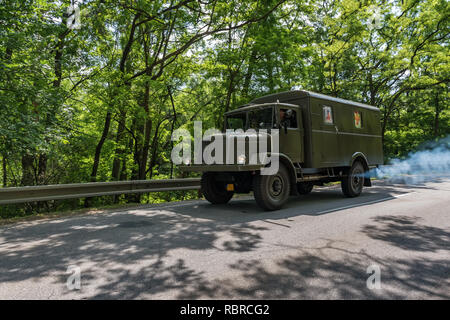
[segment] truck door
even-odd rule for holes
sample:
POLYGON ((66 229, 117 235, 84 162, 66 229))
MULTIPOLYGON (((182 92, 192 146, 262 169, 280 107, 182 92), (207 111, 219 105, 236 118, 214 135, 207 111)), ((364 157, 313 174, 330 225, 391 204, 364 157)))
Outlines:
POLYGON ((280 152, 288 156, 292 162, 303 162, 303 153, 302 151, 304 146, 303 139, 303 130, 301 113, 299 109, 295 108, 291 108, 280 106, 278 110, 277 120, 279 125, 278 125, 280 132, 279 136, 280 138, 280 152))
POLYGON ((336 116, 337 111, 335 106, 330 104, 319 104, 319 111, 322 118, 319 122, 319 130, 312 130, 315 137, 314 141, 316 148, 316 150, 320 150, 320 162, 323 167, 331 166, 339 164, 340 156, 339 133, 336 116))

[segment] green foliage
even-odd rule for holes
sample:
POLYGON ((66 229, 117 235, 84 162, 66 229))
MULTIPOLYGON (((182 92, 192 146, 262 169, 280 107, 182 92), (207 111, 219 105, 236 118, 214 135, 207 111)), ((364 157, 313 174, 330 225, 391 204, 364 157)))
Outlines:
MULTIPOLYGON (((118 179, 157 179, 186 176, 170 164, 172 130, 181 127, 192 129, 194 120, 202 120, 204 127, 221 127, 223 111, 234 109, 256 97, 270 93, 300 88, 337 96, 378 106, 382 111, 382 122, 386 160, 404 156, 420 143, 450 134, 449 88, 450 70, 449 33, 449 2, 444 0, 404 1, 311 0, 213 1, 84 1, 81 5, 81 28, 72 30, 66 27, 68 1, 10 1, 3 1, 0 10, 0 167, 2 186, 103 181, 118 179), (371 24, 375 12, 379 12, 379 24, 371 24)), ((197 192, 166 192, 132 197, 128 196, 94 198, 90 204, 97 206, 129 201, 156 202, 196 198, 197 192)), ((85 205, 83 199, 0 208, 3 217, 45 210, 72 209, 85 205)))

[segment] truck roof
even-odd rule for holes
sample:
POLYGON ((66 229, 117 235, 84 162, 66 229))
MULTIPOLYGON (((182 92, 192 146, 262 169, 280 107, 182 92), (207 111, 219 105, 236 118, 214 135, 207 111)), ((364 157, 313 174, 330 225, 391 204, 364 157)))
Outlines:
POLYGON ((277 105, 284 106, 290 108, 297 108, 300 106, 293 104, 285 103, 281 103, 277 101, 276 102, 260 103, 259 104, 251 103, 241 106, 237 109, 229 111, 225 113, 226 115, 229 114, 237 113, 258 107, 262 107, 269 106, 277 105))
MULTIPOLYGON (((270 102, 267 100, 272 100, 276 101, 278 100, 282 101, 291 100, 297 98, 309 97, 321 99, 359 107, 375 111, 379 111, 379 108, 370 105, 339 98, 326 95, 305 90, 291 90, 293 91, 288 91, 277 93, 272 94, 260 97, 255 99, 250 102, 250 105, 257 104, 265 102, 265 103, 270 102)), ((242 107, 250 106, 246 105, 242 107)))

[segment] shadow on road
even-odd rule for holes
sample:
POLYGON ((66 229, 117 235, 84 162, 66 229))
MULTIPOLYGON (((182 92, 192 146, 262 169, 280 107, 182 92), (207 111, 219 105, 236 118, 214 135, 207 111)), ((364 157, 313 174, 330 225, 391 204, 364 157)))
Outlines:
MULTIPOLYGON (((189 267, 189 257, 172 255, 180 249, 221 251, 230 253, 243 253, 253 251, 260 245, 265 227, 256 226, 251 222, 264 219, 276 220, 301 215, 317 216, 351 203, 362 206, 371 201, 388 201, 398 195, 410 191, 388 186, 378 186, 368 190, 361 197, 351 200, 342 197, 339 189, 324 189, 315 191, 311 195, 292 200, 285 209, 275 212, 261 212, 251 200, 236 199, 227 206, 214 207, 204 202, 195 202, 186 204, 154 206, 143 209, 26 223, 0 228, 0 285, 9 282, 30 281, 39 282, 43 277, 52 276, 63 292, 62 299, 71 293, 65 287, 67 266, 75 264, 86 265, 82 275, 84 285, 93 288, 85 297, 81 291, 80 297, 129 299, 162 295, 175 290, 175 298, 330 298, 400 298, 405 297, 401 292, 411 291, 440 298, 450 298, 448 292, 440 290, 441 286, 449 287, 441 279, 448 279, 449 269, 448 260, 427 261, 418 259, 377 261, 362 252, 348 252, 331 242, 322 248, 300 249, 298 254, 277 262, 270 270, 262 260, 242 260, 237 263, 222 261, 224 265, 236 271, 242 279, 221 279, 213 282, 202 272, 189 267), (365 284, 368 261, 379 264, 383 271, 383 281, 402 290, 386 289, 380 292, 368 290, 365 284), (219 248, 216 241, 225 234, 227 238, 219 248), (107 277, 101 272, 107 270, 107 277)), ((436 251, 448 247, 449 233, 443 229, 422 225, 418 219, 403 217, 379 216, 361 230, 369 237, 408 250, 421 251, 436 251)))
POLYGON ((179 207, 171 209, 175 212, 188 215, 221 221, 233 221, 238 223, 269 219, 276 221, 278 219, 285 219, 301 215, 316 216, 342 210, 346 208, 362 207, 375 203, 389 201, 394 199, 398 196, 414 192, 414 187, 410 186, 404 186, 400 189, 396 186, 383 184, 364 189, 363 193, 357 198, 348 198, 344 197, 339 186, 323 188, 317 188, 310 194, 297 197, 291 197, 286 205, 280 210, 272 212, 264 212, 257 206, 252 196, 234 199, 230 203, 223 205, 212 205, 205 201, 194 206, 186 207, 179 207))
POLYGON ((200 286, 194 282, 184 287, 182 293, 177 297, 183 299, 196 299, 204 297, 210 297, 230 299, 236 298, 249 299, 384 299, 427 298, 450 299, 450 294, 448 290, 448 275, 450 271, 447 260, 403 259, 376 259, 362 252, 351 252, 334 246, 330 241, 327 246, 311 250, 300 250, 299 255, 294 255, 280 261, 269 269, 259 260, 243 260, 230 266, 235 270, 242 274, 242 279, 227 279, 212 283, 200 282, 200 286), (381 272, 381 289, 368 289, 366 282, 368 277, 367 268, 371 264, 379 265, 381 272))
POLYGON ((377 223, 364 226, 362 231, 370 237, 374 239, 383 241, 405 250, 429 252, 434 252, 446 248, 450 251, 450 232, 440 228, 420 224, 420 218, 407 216, 377 216, 372 220, 377 223))

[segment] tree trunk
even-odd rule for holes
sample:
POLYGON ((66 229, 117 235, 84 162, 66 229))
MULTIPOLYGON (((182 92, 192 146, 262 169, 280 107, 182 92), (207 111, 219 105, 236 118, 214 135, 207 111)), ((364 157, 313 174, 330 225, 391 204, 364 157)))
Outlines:
POLYGON ((140 164, 139 175, 139 179, 141 180, 145 180, 146 178, 146 172, 147 168, 148 156, 150 148, 150 140, 152 127, 152 123, 151 119, 147 119, 145 123, 144 134, 144 143, 142 153, 142 158, 140 164))
POLYGON ((381 130, 382 144, 384 145, 385 138, 385 134, 387 127, 388 120, 389 120, 392 109, 392 106, 390 105, 388 106, 386 106, 382 112, 382 116, 383 120, 382 121, 381 130))
MULTIPOLYGON (((129 138, 129 145, 128 145, 130 152, 133 148, 134 143, 134 153, 133 157, 134 163, 133 167, 131 169, 131 180, 139 180, 139 171, 141 159, 141 154, 143 146, 142 145, 142 140, 141 133, 143 130, 143 125, 137 123, 142 123, 141 119, 134 118, 132 124, 131 130, 134 134, 134 138, 133 136, 129 138)), ((127 202, 133 202, 140 203, 141 194, 128 194, 126 196, 127 202)), ((120 180, 126 180, 126 175, 122 175, 120 180)), ((127 169, 126 168, 126 163, 124 163, 123 168, 127 169)), ((124 174, 124 172, 121 173, 124 174)))
POLYGON ((139 171, 141 158, 142 146, 142 142, 141 133, 143 130, 143 125, 137 123, 141 123, 140 119, 133 118, 131 128, 131 132, 133 132, 132 136, 129 141, 129 152, 133 151, 133 158, 134 164, 131 169, 131 180, 139 180, 139 171))
MULTIPOLYGON (((117 175, 113 178, 118 181, 122 181, 127 180, 127 158, 124 154, 124 150, 125 149, 121 148, 120 149, 116 148, 116 151, 119 150, 119 153, 116 153, 116 158, 114 159, 115 163, 112 165, 116 164, 117 171, 117 175)), ((133 148, 133 142, 131 137, 128 141, 127 145, 127 149, 130 150, 133 148)), ((117 204, 120 196, 119 195, 115 195, 114 197, 113 195, 113 202, 117 204)))
MULTIPOLYGON (((58 42, 54 50, 54 70, 55 78, 53 82, 53 88, 60 88, 62 80, 62 63, 63 51, 65 44, 65 39, 70 32, 70 29, 66 29, 58 35, 58 42)), ((46 177, 48 156, 44 153, 40 153, 38 159, 38 164, 36 182, 37 185, 47 184, 46 177)), ((45 121, 46 125, 50 126, 51 121, 49 119, 49 115, 45 115, 45 121)), ((63 18, 62 24, 65 25, 67 19, 63 18)), ((45 141, 49 142, 48 137, 45 141)))
POLYGON ((96 147, 95 152, 94 161, 91 174, 90 180, 95 183, 98 170, 100 159, 101 151, 109 132, 111 122, 111 118, 112 114, 108 111, 105 118, 105 122, 102 134, 100 139, 96 147))
POLYGON ((433 133, 434 137, 438 137, 439 135, 439 118, 441 110, 440 111, 439 102, 439 92, 440 91, 436 90, 435 101, 435 111, 434 128, 433 133))
POLYGON ((142 155, 140 163, 139 174, 139 179, 143 181, 146 177, 146 168, 148 159, 148 155, 150 147, 150 139, 152 127, 152 122, 150 118, 149 109, 149 97, 150 87, 147 81, 145 85, 144 97, 144 101, 143 106, 146 113, 146 117, 144 131, 144 139, 142 151, 142 155))
POLYGON ((125 129, 126 119, 126 111, 122 110, 121 109, 119 116, 119 120, 118 125, 115 142, 116 142, 116 146, 114 156, 112 171, 112 176, 113 180, 119 180, 120 169, 121 159, 123 152, 123 148, 121 145, 122 141, 123 143, 123 138, 125 129))
MULTIPOLYGON (((23 155, 21 159, 22 165, 22 174, 21 185, 24 186, 30 186, 35 185, 35 176, 34 165, 35 157, 31 155, 26 154, 24 155, 23 155)), ((25 210, 27 214, 32 214, 33 211, 35 207, 36 206, 32 203, 28 203, 30 204, 25 204, 25 210)))
POLYGON ((373 77, 371 73, 370 72, 369 78, 369 82, 370 100, 370 105, 375 106, 376 102, 376 93, 373 82, 373 77))
MULTIPOLYGON (((150 109, 149 105, 150 101, 150 82, 145 80, 144 87, 144 94, 143 101, 142 105, 145 112, 145 117, 144 130, 143 134, 144 136, 142 149, 139 166, 139 179, 142 180, 146 179, 146 170, 147 166, 148 156, 150 145, 150 139, 152 127, 152 122, 150 118, 150 109)), ((149 47, 148 38, 144 37, 143 47, 144 51, 145 63, 147 70, 147 76, 151 76, 151 72, 149 68, 149 47)), ((144 31, 148 33, 148 29, 144 31)))
POLYGON ((2 160, 2 185, 5 189, 7 186, 7 162, 6 155, 3 155, 2 160))
POLYGON ((225 108, 225 113, 229 111, 230 110, 231 98, 234 88, 234 81, 235 75, 236 73, 232 70, 230 68, 229 73, 229 81, 226 99, 225 108))
MULTIPOLYGON (((121 171, 120 168, 121 160, 122 162, 123 149, 121 145, 123 139, 126 122, 126 112, 122 105, 119 112, 119 118, 117 131, 116 138, 116 145, 114 158, 113 162, 112 175, 113 180, 119 180, 121 171)), ((130 32, 128 40, 123 48, 122 53, 121 59, 119 65, 119 69, 123 77, 126 72, 126 62, 128 58, 131 51, 132 45, 134 41, 134 37, 136 30, 138 20, 141 14, 137 13, 134 17, 133 21, 131 25, 130 32)), ((126 85, 131 86, 127 82, 126 85)))
POLYGON ((30 186, 34 185, 34 176, 35 178, 34 169, 34 163, 35 157, 31 155, 26 154, 24 155, 23 155, 21 160, 22 166, 22 174, 21 185, 24 186, 30 186))
MULTIPOLYGON (((102 134, 100 139, 97 145, 95 150, 94 161, 91 174, 90 179, 91 182, 95 182, 98 170, 100 159, 101 151, 108 134, 110 126, 111 120, 111 112, 108 111, 106 115, 105 122, 102 134)), ((86 198, 84 204, 85 207, 89 207, 92 198, 86 198)))
POLYGON ((274 89, 273 69, 272 62, 271 64, 271 59, 270 55, 267 55, 266 58, 266 65, 267 75, 268 81, 269 93, 273 93, 274 89))
POLYGON ((256 57, 257 51, 253 48, 249 59, 247 71, 246 75, 245 75, 243 87, 242 94, 245 99, 249 99, 249 89, 251 81, 252 75, 253 77, 254 66, 256 61, 256 57))
MULTIPOLYGON (((173 97, 170 86, 169 88, 168 86, 168 91, 171 102, 173 114, 173 118, 171 126, 171 130, 170 137, 172 137, 177 119, 177 115, 173 97)), ((170 174, 170 179, 174 178, 173 177, 173 161, 171 161, 170 174)), ((174 144, 171 138, 171 150, 173 150, 174 144)))
POLYGON ((152 145, 151 150, 152 148, 151 157, 151 158, 149 166, 150 179, 152 179, 153 173, 153 167, 154 167, 156 163, 156 159, 158 146, 158 141, 159 128, 161 124, 160 122, 156 127, 154 135, 152 141, 152 145))
MULTIPOLYGON (((127 165, 127 158, 124 154, 122 157, 122 165, 119 178, 121 181, 128 180, 127 165)), ((130 150, 134 149, 133 148, 133 139, 131 136, 128 141, 127 149, 130 150)))
POLYGON ((38 185, 42 185, 47 184, 46 177, 47 165, 47 161, 48 159, 46 154, 44 153, 43 153, 39 155, 38 163, 37 182, 38 185))

